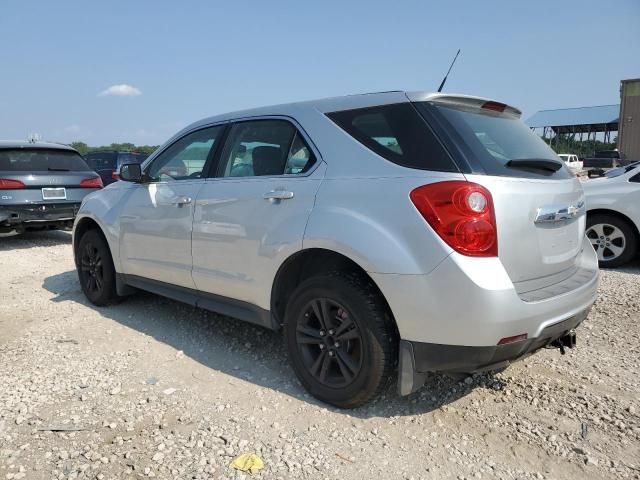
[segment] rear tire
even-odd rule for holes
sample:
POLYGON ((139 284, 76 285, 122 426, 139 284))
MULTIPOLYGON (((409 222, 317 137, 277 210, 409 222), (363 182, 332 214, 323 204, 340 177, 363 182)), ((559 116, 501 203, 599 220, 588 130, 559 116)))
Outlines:
POLYGON ((109 247, 103 235, 97 230, 88 230, 81 238, 76 252, 77 268, 80 284, 85 295, 92 304, 99 306, 104 306, 114 302, 119 298, 116 292, 115 271, 109 247))
POLYGON ((369 402, 383 390, 392 378, 397 364, 398 340, 394 323, 386 305, 379 292, 364 276, 348 272, 334 272, 309 278, 300 284, 292 294, 285 311, 285 340, 291 364, 298 378, 307 391, 320 400, 341 408, 354 408, 369 402))
POLYGON ((614 215, 598 214, 587 216, 586 236, 592 244, 597 254, 600 268, 613 268, 618 267, 627 263, 636 255, 638 242, 636 233, 631 225, 625 220, 614 215))

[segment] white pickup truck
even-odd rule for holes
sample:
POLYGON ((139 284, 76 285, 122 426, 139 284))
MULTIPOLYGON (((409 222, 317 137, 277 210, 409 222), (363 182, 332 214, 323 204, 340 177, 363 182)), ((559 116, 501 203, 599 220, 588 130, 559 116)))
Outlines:
POLYGON ((574 154, 557 154, 573 172, 576 173, 580 172, 583 168, 583 162, 579 160, 578 156, 574 154))

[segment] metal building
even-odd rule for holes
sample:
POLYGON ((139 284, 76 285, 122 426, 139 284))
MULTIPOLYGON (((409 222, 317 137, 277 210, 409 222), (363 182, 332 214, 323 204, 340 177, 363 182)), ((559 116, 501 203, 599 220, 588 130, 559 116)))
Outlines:
POLYGON ((622 80, 620 89, 621 97, 620 120, 620 129, 618 139, 618 149, 622 158, 629 160, 640 160, 640 79, 630 79, 626 80, 622 80))
POLYGON ((525 122, 529 127, 538 132, 542 129, 543 138, 551 138, 551 146, 558 135, 570 135, 572 140, 596 140, 597 133, 602 133, 601 139, 608 143, 611 143, 611 134, 618 131, 620 106, 619 104, 599 106, 545 110, 537 112, 525 122))

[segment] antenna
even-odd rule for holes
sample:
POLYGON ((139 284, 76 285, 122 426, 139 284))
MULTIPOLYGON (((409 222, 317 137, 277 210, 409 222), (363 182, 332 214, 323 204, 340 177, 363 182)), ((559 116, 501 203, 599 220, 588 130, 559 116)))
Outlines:
POLYGON ((440 85, 437 91, 438 93, 441 92, 447 80, 447 78, 461 50, 459 48, 449 68, 440 85))
POLYGON ((30 133, 27 139, 28 143, 36 143, 40 141, 41 139, 41 135, 37 133, 30 133))

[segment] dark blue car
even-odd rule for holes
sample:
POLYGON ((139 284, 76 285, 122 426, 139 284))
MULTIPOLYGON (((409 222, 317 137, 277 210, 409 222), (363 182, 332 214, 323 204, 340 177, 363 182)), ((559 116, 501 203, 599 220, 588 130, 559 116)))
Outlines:
POLYGON ((118 180, 118 175, 120 167, 123 163, 142 163, 149 155, 134 152, 114 151, 102 151, 89 153, 85 155, 85 159, 90 168, 99 174, 105 186, 118 180))

